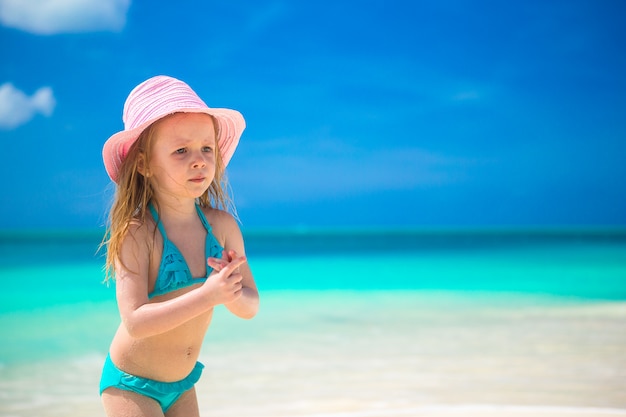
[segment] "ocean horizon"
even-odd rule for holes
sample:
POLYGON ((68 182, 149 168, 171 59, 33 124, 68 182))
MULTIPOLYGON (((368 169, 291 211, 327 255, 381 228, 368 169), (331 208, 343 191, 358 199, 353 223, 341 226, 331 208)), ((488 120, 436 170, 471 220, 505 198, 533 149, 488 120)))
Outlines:
MULTIPOLYGON (((626 228, 603 228, 413 229, 310 229, 302 228, 267 230, 251 230, 244 233, 247 254, 257 280, 266 289, 346 289, 361 290, 392 289, 418 289, 552 292, 562 295, 626 300, 626 283, 621 279, 625 260, 626 228), (293 267, 305 263, 307 271, 328 266, 329 261, 336 268, 356 268, 354 273, 337 278, 336 274, 320 274, 312 279, 304 273, 300 278, 283 280, 282 276, 266 271, 266 266, 281 259, 293 267), (389 280, 376 279, 369 271, 391 262, 388 268, 414 272, 389 280), (258 260, 261 271, 254 269, 258 260), (584 280, 592 274, 593 281, 584 280)), ((29 275, 40 278, 36 268, 63 265, 71 268, 104 266, 105 248, 99 248, 104 230, 79 230, 75 231, 0 231, 0 279, 5 287, 4 298, 13 298, 12 290, 19 292, 20 286, 8 277, 8 271, 30 268, 29 275)), ((108 297, 101 284, 105 274, 91 269, 89 277, 73 282, 81 289, 90 288, 108 297)), ((59 287, 53 284, 48 290, 56 292, 59 287)), ((42 286, 51 280, 42 280, 42 286)))

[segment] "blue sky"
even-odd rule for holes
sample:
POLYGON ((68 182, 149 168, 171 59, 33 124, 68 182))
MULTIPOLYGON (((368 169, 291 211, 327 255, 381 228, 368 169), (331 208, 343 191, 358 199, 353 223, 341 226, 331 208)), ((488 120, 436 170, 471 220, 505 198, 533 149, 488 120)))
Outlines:
POLYGON ((626 29, 623 23, 626 7, 622 2, 589 0, 504 2, 480 0, 394 1, 229 1, 225 2, 101 0, 0 0, 0 143, 2 147, 0 229, 91 229, 103 226, 113 190, 101 162, 102 143, 122 127, 121 114, 125 97, 136 84, 153 75, 168 74, 188 82, 210 106, 235 108, 244 113, 248 126, 228 170, 243 228, 306 227, 513 227, 626 226, 626 29))

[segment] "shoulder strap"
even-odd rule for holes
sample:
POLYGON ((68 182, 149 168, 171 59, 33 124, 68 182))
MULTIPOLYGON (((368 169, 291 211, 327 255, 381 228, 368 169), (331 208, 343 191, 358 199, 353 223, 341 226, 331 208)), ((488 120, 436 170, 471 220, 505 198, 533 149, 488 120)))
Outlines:
MULTIPOLYGON (((199 205, 196 205, 197 210, 199 217, 207 231, 207 234, 205 242, 205 258, 214 257, 222 257, 223 248, 216 238, 212 232, 212 229, 202 210, 199 205)), ((207 266, 207 278, 213 270, 210 266, 207 266)))
POLYGON ((166 240, 167 236, 163 225, 160 221, 158 215, 155 208, 152 203, 149 203, 149 208, 155 222, 164 240, 166 240))
MULTIPOLYGON (((152 203, 149 204, 149 209, 158 228, 162 235, 165 241, 167 237, 164 226, 160 221, 156 210, 152 203)), ((199 205, 196 204, 196 209, 199 217, 201 221, 207 232, 211 233, 212 229, 202 210, 199 205)))
POLYGON ((201 208, 197 203, 196 205, 196 209, 199 217, 206 230, 210 233, 212 229, 201 208))

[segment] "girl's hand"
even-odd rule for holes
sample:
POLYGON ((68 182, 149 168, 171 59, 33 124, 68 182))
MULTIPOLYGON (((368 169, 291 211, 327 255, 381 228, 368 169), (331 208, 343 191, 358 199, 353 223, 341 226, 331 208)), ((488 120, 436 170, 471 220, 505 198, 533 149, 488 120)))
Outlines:
POLYGON ((218 272, 235 259, 237 258, 237 253, 232 250, 229 251, 223 250, 222 254, 222 258, 214 258, 212 257, 207 259, 207 263, 213 270, 218 272))
POLYGON ((247 261, 245 256, 238 257, 234 251, 224 252, 222 259, 214 258, 208 258, 207 263, 213 270, 206 282, 203 285, 211 295, 212 304, 216 305, 221 304, 227 304, 236 300, 242 295, 242 276, 237 269, 247 261))

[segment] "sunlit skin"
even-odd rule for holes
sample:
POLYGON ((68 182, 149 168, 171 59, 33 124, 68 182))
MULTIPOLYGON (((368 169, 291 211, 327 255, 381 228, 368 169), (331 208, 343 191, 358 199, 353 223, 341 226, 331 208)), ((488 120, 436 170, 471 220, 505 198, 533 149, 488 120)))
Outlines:
MULTIPOLYGON (((215 269, 206 282, 149 299, 147 294, 154 289, 162 254, 163 239, 152 220, 142 224, 133 224, 123 245, 121 258, 126 268, 118 267, 116 271, 116 295, 122 321, 110 347, 111 358, 117 366, 130 374, 164 382, 178 381, 186 377, 194 367, 215 306, 222 304, 239 317, 252 318, 258 310, 258 292, 245 256, 244 242, 236 220, 224 211, 208 208, 203 209, 215 236, 224 248, 223 259, 205 259, 204 244, 207 233, 196 212, 196 199, 206 191, 215 176, 215 131, 212 118, 207 114, 175 114, 158 122, 152 158, 139 172, 152 182, 159 209, 159 216, 167 232, 168 237, 181 251, 194 277, 206 276, 207 264, 215 269)), ((103 394, 102 398, 108 415, 163 415, 155 401, 133 392, 109 388, 103 394), (128 414, 129 400, 137 410, 137 414, 128 414)), ((168 411, 167 416, 198 416, 195 389, 190 389, 168 411)))

